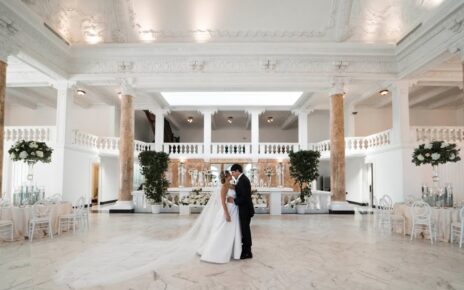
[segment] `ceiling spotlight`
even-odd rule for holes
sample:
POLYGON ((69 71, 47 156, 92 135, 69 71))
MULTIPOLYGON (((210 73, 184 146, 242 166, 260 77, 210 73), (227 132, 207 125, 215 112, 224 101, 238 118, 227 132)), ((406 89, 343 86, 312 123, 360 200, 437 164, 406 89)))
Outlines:
POLYGON ((230 125, 233 121, 233 118, 234 117, 230 116, 227 118, 227 121, 230 125))
POLYGON ((189 123, 192 123, 194 119, 192 116, 190 116, 187 118, 187 122, 189 123))
POLYGON ((86 91, 82 90, 83 89, 79 89, 76 91, 77 95, 82 96, 86 95, 86 91))
POLYGON ((269 116, 267 119, 267 123, 272 123, 274 120, 272 116, 269 116))
POLYGON ((384 90, 379 91, 379 93, 381 96, 385 96, 389 94, 391 92, 387 89, 382 89, 384 90))

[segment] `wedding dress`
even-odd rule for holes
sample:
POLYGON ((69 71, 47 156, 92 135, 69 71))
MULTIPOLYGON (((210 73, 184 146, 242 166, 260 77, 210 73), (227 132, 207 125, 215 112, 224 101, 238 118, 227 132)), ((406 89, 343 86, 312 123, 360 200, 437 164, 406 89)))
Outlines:
MULTIPOLYGON (((238 207, 233 203, 226 202, 231 221, 227 222, 225 218, 224 211, 221 205, 221 210, 217 211, 212 229, 211 230, 210 235, 203 249, 200 249, 199 253, 202 261, 217 263, 225 263, 229 262, 231 258, 240 259, 241 251, 241 235, 239 218, 238 213, 238 207)), ((229 189, 226 196, 235 198, 236 195, 235 190, 229 189)), ((218 198, 219 203, 222 198, 218 198)))
MULTIPOLYGON (((217 258, 230 260, 231 254, 235 258, 240 256, 240 252, 235 249, 241 242, 239 237, 237 242, 237 227, 240 234, 238 218, 229 225, 237 224, 234 237, 228 241, 233 243, 233 251, 232 246, 226 249, 223 244, 219 249, 219 242, 224 241, 219 235, 226 231, 224 226, 220 221, 224 218, 223 209, 220 203, 220 187, 216 187, 208 202, 196 220, 186 233, 175 239, 160 240, 155 238, 157 234, 147 231, 142 234, 126 235, 120 237, 113 235, 108 235, 108 240, 103 243, 85 245, 85 250, 79 253, 68 254, 66 258, 67 262, 58 266, 57 273, 53 278, 57 283, 77 288, 96 286, 102 284, 119 283, 150 272, 167 270, 176 266, 187 263, 201 253, 207 257, 216 257, 213 252, 213 248, 218 248, 217 258), (219 233, 217 236, 211 233, 219 233)), ((230 204, 229 208, 231 219, 238 213, 238 208, 232 213, 231 207, 236 205, 230 204)))

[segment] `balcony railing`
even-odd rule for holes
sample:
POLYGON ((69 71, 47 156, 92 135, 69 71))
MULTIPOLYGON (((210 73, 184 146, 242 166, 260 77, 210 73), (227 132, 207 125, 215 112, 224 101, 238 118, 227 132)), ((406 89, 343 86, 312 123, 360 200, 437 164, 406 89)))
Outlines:
POLYGON ((4 132, 4 140, 7 142, 16 142, 20 140, 30 140, 42 142, 51 142, 55 141, 54 139, 55 127, 51 126, 13 126, 9 127, 5 127, 4 132))
POLYGON ((413 142, 424 142, 437 141, 437 140, 455 143, 464 142, 464 127, 411 127, 411 133, 413 142))

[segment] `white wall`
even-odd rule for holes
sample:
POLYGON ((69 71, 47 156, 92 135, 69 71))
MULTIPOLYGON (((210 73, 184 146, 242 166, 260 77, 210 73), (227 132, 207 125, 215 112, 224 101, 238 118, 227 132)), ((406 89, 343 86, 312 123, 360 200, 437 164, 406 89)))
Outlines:
POLYGON ((317 110, 309 114, 308 119, 308 143, 316 143, 321 141, 328 140, 330 135, 330 114, 328 110, 317 110))
POLYGON ((367 136, 373 134, 390 129, 392 126, 392 117, 391 108, 379 109, 363 108, 359 108, 357 110, 358 114, 354 116, 355 122, 355 136, 367 136))
MULTIPOLYGON (((88 133, 99 136, 104 136, 111 137, 116 136, 115 119, 116 110, 114 106, 102 105, 97 105, 87 108, 83 108, 76 106, 74 106, 72 114, 73 116, 73 120, 72 124, 73 128, 88 133)), ((19 106, 10 105, 5 109, 5 126, 56 126, 56 109, 48 107, 39 107, 34 110, 19 106)))
POLYGON ((103 202, 108 201, 117 200, 118 196, 119 188, 119 161, 118 156, 100 156, 100 173, 99 196, 99 202, 103 202))
MULTIPOLYGON (((231 142, 240 143, 242 142, 247 143, 251 142, 251 130, 239 128, 230 128, 226 129, 212 130, 212 142, 231 142)), ((297 128, 294 128, 286 130, 267 128, 260 128, 260 142, 291 142, 298 143, 298 133, 297 128)), ((181 129, 177 132, 181 138, 181 142, 186 143, 192 142, 193 143, 203 143, 203 129, 189 128, 191 129, 181 129)))
POLYGON ((5 126, 55 126, 56 118, 56 109, 48 107, 39 107, 36 109, 30 109, 22 106, 12 105, 8 105, 5 109, 5 126))
POLYGON ((71 149, 65 149, 64 180, 63 182, 64 186, 63 199, 72 202, 82 196, 87 197, 91 196, 92 185, 91 180, 92 164, 98 161, 97 155, 93 153, 89 152, 71 149))
POLYGON ((447 109, 434 110, 420 109, 411 109, 410 112, 410 125, 413 126, 462 126, 464 125, 462 121, 458 116, 458 112, 463 110, 447 109))

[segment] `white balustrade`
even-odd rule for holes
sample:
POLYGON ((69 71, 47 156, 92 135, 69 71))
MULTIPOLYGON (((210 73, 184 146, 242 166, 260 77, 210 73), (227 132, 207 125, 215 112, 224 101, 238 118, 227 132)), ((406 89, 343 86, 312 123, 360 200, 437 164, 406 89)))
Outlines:
POLYGON ((134 145, 135 152, 139 153, 141 152, 148 151, 152 150, 152 145, 149 143, 144 142, 135 140, 134 145))
POLYGON ((364 137, 363 138, 364 149, 372 149, 381 147, 392 144, 391 143, 391 130, 387 130, 375 134, 364 137))
POLYGON ((260 143, 259 145, 259 149, 258 151, 260 155, 286 155, 290 152, 298 151, 299 149, 299 144, 297 143, 260 143))
POLYGON ((249 143, 212 143, 212 149, 211 151, 212 155, 247 155, 251 154, 251 146, 253 146, 249 143))
POLYGON ((4 132, 4 140, 7 142, 16 142, 20 140, 30 140, 42 142, 51 142, 55 141, 54 136, 55 127, 49 126, 8 126, 10 127, 5 127, 4 132))
POLYGON ((412 127, 411 129, 413 138, 413 142, 419 142, 442 141, 451 142, 455 143, 464 142, 464 127, 438 127, 412 127))
POLYGON ((185 156, 186 155, 196 155, 203 154, 204 152, 204 147, 203 143, 164 143, 163 146, 163 150, 164 152, 174 156, 179 155, 185 156))

